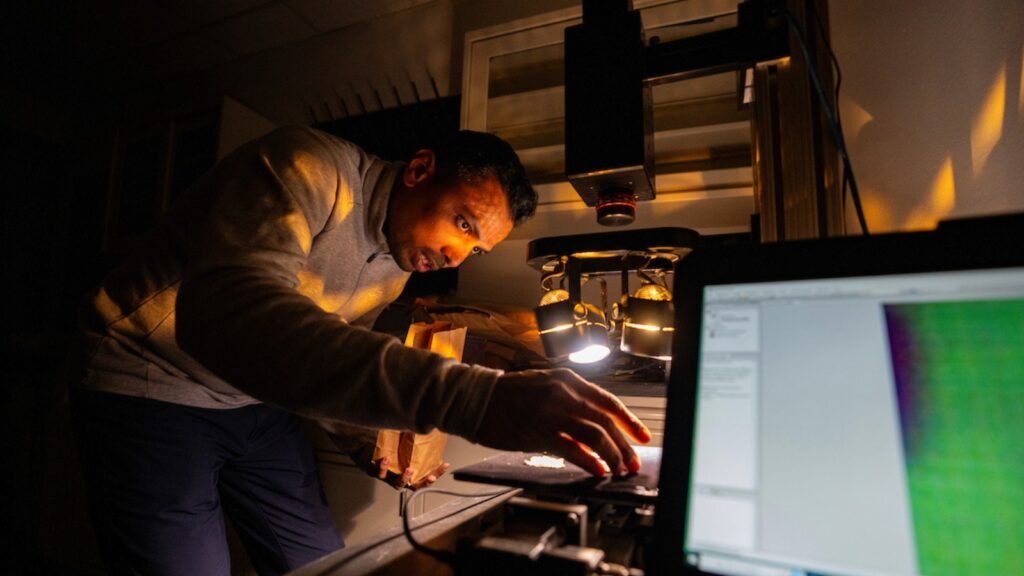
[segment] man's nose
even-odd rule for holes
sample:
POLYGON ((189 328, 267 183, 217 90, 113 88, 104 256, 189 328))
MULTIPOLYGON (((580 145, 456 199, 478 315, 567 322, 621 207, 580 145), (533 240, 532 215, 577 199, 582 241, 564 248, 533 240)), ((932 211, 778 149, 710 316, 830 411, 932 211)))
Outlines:
POLYGON ((453 246, 447 246, 442 251, 445 261, 444 267, 448 268, 457 267, 465 260, 471 250, 471 247, 453 246))

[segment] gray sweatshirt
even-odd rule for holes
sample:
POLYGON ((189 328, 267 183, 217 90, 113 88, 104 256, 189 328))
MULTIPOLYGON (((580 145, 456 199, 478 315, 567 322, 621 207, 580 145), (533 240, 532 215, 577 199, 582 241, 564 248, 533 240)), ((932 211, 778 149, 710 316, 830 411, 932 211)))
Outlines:
POLYGON ((87 305, 84 325, 90 361, 81 387, 199 407, 232 408, 264 401, 307 417, 375 427, 402 428, 423 432, 435 427, 473 440, 498 375, 498 371, 460 364, 423 350, 406 348, 395 338, 368 329, 383 307, 399 295, 408 277, 391 258, 383 228, 392 187, 403 166, 379 160, 347 142, 307 128, 284 128, 238 149, 182 195, 144 246, 119 267, 100 286, 87 305))

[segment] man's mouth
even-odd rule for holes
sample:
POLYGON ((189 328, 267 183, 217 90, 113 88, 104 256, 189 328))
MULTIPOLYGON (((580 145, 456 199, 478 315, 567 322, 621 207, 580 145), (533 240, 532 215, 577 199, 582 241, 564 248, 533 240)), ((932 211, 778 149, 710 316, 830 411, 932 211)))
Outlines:
POLYGON ((427 272, 436 270, 437 268, 436 264, 423 252, 418 252, 413 260, 414 269, 418 272, 427 272))

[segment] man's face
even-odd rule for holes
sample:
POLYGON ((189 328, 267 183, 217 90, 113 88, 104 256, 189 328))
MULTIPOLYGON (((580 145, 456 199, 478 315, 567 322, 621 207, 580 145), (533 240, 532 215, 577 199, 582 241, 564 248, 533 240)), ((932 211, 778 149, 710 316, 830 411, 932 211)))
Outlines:
POLYGON ((507 237, 513 227, 506 197, 497 179, 491 175, 470 183, 457 181, 438 184, 434 181, 432 168, 418 173, 415 158, 406 170, 405 183, 409 186, 393 199, 388 218, 388 243, 395 261, 403 270, 424 272, 460 265, 469 255, 486 253, 507 237))

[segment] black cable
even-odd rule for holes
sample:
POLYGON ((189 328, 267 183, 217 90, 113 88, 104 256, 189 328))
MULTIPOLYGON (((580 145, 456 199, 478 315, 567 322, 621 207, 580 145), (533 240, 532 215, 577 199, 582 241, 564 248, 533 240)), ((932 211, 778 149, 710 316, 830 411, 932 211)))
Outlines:
MULTIPOLYGON (((376 542, 355 551, 339 562, 327 565, 328 568, 335 571, 353 562, 358 558, 381 547, 397 538, 407 537, 403 529, 403 532, 388 536, 376 542)), ((420 528, 435 524, 442 521, 462 513, 471 508, 480 505, 484 501, 479 501, 468 505, 463 508, 451 512, 437 518, 433 518, 428 522, 416 528, 420 528)), ((488 497, 487 493, 481 494, 470 494, 469 497, 488 497)), ((503 494, 514 489, 509 489, 499 494, 503 494)))
POLYGON ((455 561, 455 554, 451 551, 431 548, 419 542, 414 538, 409 522, 409 512, 415 499, 422 494, 429 493, 436 493, 460 497, 496 497, 516 490, 514 487, 496 491, 479 493, 466 493, 437 488, 424 488, 412 492, 411 496, 405 501, 402 514, 403 531, 407 540, 414 549, 447 564, 453 565, 455 561))
MULTIPOLYGON (((828 119, 831 133, 843 160, 842 188, 841 199, 845 208, 847 186, 849 185, 851 195, 857 215, 859 224, 865 236, 869 234, 858 189, 846 146, 838 108, 834 109, 828 103, 824 93, 824 89, 813 61, 810 56, 808 46, 802 30, 789 10, 782 9, 783 14, 794 31, 797 37, 799 45, 807 63, 809 74, 824 108, 828 119)), ((838 61, 830 45, 825 37, 824 27, 818 15, 814 13, 817 23, 837 75, 837 80, 835 88, 835 98, 838 106, 839 92, 842 80, 842 76, 838 61)))
POLYGON ((811 57, 807 43, 802 30, 791 13, 783 7, 779 12, 784 16, 797 38, 801 51, 804 56, 809 74, 826 116, 827 122, 843 163, 844 177, 844 182, 848 181, 852 198, 860 226, 865 236, 870 234, 868 229, 861 202, 858 188, 843 136, 841 127, 838 123, 837 117, 832 107, 829 103, 815 66, 815 61, 811 57))
POLYGON ((836 118, 839 124, 840 132, 842 129, 840 110, 838 107, 839 98, 842 81, 842 72, 837 58, 835 55, 825 31, 825 27, 817 10, 813 10, 815 21, 819 34, 826 49, 835 72, 836 76, 834 91, 834 97, 837 106, 835 110, 836 118))
MULTIPOLYGON (((841 116, 841 109, 839 105, 842 80, 842 71, 838 60, 831 46, 824 24, 821 19, 819 11, 812 10, 820 38, 826 49, 835 73, 834 100, 836 105, 835 114, 837 124, 844 141, 845 141, 841 116)), ((841 200, 843 216, 843 232, 846 233, 846 210, 848 187, 848 181, 846 169, 843 167, 841 179, 841 200)))

